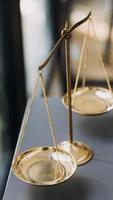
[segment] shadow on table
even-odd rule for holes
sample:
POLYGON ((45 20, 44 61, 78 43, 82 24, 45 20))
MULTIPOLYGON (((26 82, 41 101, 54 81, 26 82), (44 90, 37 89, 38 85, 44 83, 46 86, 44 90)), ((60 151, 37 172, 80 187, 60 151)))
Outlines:
POLYGON ((78 200, 91 200, 107 199, 107 197, 108 197, 106 192, 105 191, 104 193, 105 189, 102 183, 100 183, 97 181, 93 179, 84 177, 76 176, 71 179, 63 183, 56 186, 48 187, 43 187, 39 189, 33 187, 30 191, 29 189, 29 199, 36 200, 36 199, 41 200, 62 200, 69 200, 69 199, 73 200, 77 199, 78 200))

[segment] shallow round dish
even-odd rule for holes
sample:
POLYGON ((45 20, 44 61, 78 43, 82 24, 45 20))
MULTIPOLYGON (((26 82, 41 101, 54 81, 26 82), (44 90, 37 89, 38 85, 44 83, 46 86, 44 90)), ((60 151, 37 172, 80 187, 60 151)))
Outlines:
POLYGON ((58 148, 56 152, 56 148, 52 147, 39 147, 37 148, 33 148, 26 151, 20 154, 16 159, 12 167, 13 169, 14 174, 21 180, 30 184, 44 186, 48 186, 57 184, 62 182, 66 180, 72 176, 76 170, 77 168, 77 163, 73 156, 71 155, 67 152, 58 148))
MULTIPOLYGON (((105 113, 111 111, 113 108, 113 93, 107 89, 99 87, 86 87, 82 88, 78 88, 76 92, 74 94, 73 90, 71 91, 72 97, 72 111, 75 112, 79 113, 83 115, 97 115, 105 113)), ((68 102, 67 93, 62 99, 63 104, 67 107, 68 107, 68 102)))
POLYGON ((59 142, 58 147, 72 154, 75 159, 76 159, 77 163, 77 165, 82 165, 89 161, 93 156, 93 152, 88 145, 82 143, 77 141, 72 144, 68 141, 64 141, 60 143, 59 142))

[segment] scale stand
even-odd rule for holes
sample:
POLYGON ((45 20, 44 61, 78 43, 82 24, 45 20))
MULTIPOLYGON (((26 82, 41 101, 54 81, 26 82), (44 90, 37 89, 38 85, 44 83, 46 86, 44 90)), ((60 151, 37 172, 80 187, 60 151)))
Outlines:
POLYGON ((39 71, 45 68, 45 67, 48 63, 50 59, 55 52, 58 47, 61 43, 64 38, 65 40, 65 48, 66 66, 66 71, 67 85, 67 89, 68 113, 68 119, 69 137, 69 141, 65 141, 58 144, 58 148, 59 147, 62 149, 67 151, 73 155, 77 161, 78 166, 79 165, 83 164, 87 162, 92 158, 93 154, 92 150, 85 144, 76 141, 75 143, 73 140, 73 130, 72 113, 72 107, 71 90, 71 82, 70 65, 70 44, 71 32, 82 24, 86 22, 90 17, 91 16, 91 12, 89 12, 88 16, 74 25, 70 28, 68 27, 67 22, 64 28, 61 33, 61 37, 52 50, 49 55, 45 62, 40 66, 39 67, 39 71))
POLYGON ((30 101, 30 103, 25 114, 21 128, 18 141, 17 148, 15 152, 12 164, 13 171, 16 176, 21 180, 25 182, 33 185, 44 186, 50 186, 61 183, 65 181, 71 177, 75 172, 77 168, 77 164, 79 165, 84 163, 91 159, 93 154, 88 146, 79 142, 73 142, 73 128, 72 117, 71 94, 71 87, 70 64, 70 42, 71 32, 76 28, 86 21, 91 16, 91 11, 88 16, 70 28, 68 28, 67 24, 62 32, 62 36, 50 53, 46 60, 39 68, 37 77, 33 91, 30 101), (45 81, 43 73, 43 70, 58 47, 64 38, 65 40, 65 44, 66 66, 67 81, 68 103, 68 119, 69 134, 70 140, 57 144, 52 121, 52 117, 50 111, 50 109, 46 93, 45 81), (18 152, 19 147, 20 149, 21 142, 25 133, 26 127, 29 117, 32 105, 36 96, 38 85, 38 81, 42 82, 41 83, 45 106, 46 108, 48 120, 50 127, 50 131, 54 146, 46 146, 38 147, 26 150, 27 151, 20 153, 15 159, 15 157, 18 152))

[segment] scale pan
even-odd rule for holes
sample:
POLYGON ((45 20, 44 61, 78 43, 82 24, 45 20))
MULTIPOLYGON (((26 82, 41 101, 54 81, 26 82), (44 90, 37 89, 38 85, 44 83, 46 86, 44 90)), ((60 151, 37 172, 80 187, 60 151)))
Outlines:
MULTIPOLYGON (((75 112, 79 113, 83 115, 97 115, 105 113, 111 111, 113 108, 113 93, 109 90, 104 88, 98 87, 85 87, 83 88, 78 88, 76 92, 74 94, 73 90, 71 91, 72 97, 72 111, 75 112)), ((68 107, 68 102, 67 93, 62 99, 63 104, 67 107, 68 107)))
POLYGON ((72 144, 68 141, 64 141, 60 143, 59 142, 58 147, 68 152, 73 155, 73 156, 76 160, 77 161, 77 165, 82 165, 88 162, 93 157, 93 153, 89 146, 80 142, 77 141, 72 143, 72 144))
POLYGON ((26 151, 20 154, 16 159, 12 167, 13 169, 14 174, 20 179, 25 182, 34 185, 45 186, 49 186, 53 185, 58 184, 66 180, 72 176, 76 170, 77 169, 77 165, 76 161, 73 156, 72 156, 67 152, 63 150, 59 149, 57 149, 57 152, 55 147, 39 147, 37 148, 33 148, 26 151))

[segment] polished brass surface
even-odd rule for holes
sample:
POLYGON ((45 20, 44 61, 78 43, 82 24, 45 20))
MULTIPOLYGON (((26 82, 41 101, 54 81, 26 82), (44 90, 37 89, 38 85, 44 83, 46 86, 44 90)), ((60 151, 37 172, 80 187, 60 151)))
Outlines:
MULTIPOLYGON (((75 112, 79 113, 83 115, 97 115, 105 113, 111 111, 113 108, 113 93, 107 89, 99 87, 86 87, 82 88, 78 88, 75 94, 72 89, 72 111, 75 112)), ((67 93, 62 99, 63 104, 67 107, 68 107, 68 102, 67 93)))
MULTIPOLYGON (((89 12, 88 16, 74 25, 70 28, 69 29, 67 23, 62 31, 61 36, 61 37, 52 50, 47 58, 43 64, 39 66, 38 71, 39 69, 39 72, 43 69, 45 68, 52 56, 55 52, 61 43, 64 38, 65 40, 65 49, 66 65, 66 71, 67 87, 67 91, 68 107, 68 119, 69 135, 69 143, 72 144, 73 142, 73 131, 72 114, 72 109, 71 102, 72 104, 71 97, 71 80, 70 63, 70 43, 71 33, 74 29, 78 27, 89 19, 91 15, 91 12, 89 12)), ((78 150, 79 152, 80 147, 79 145, 78 150)), ((55 144, 56 148, 58 147, 55 144)), ((80 153, 79 156, 81 156, 80 153)), ((76 147, 77 149, 77 146, 76 147)))
POLYGON ((72 154, 76 160, 77 161, 77 165, 81 165, 86 163, 87 162, 93 157, 93 153, 89 146, 87 146, 87 145, 77 141, 72 144, 71 143, 67 141, 64 141, 60 143, 59 142, 58 147, 72 154))
POLYGON ((88 15, 83 19, 78 22, 71 27, 69 28, 67 32, 63 32, 62 36, 60 38, 51 51, 49 55, 45 61, 44 60, 44 64, 43 62, 38 68, 38 72, 39 71, 45 68, 48 63, 53 55, 56 51, 59 46, 64 38, 68 35, 70 35, 70 34, 73 30, 77 28, 84 23, 89 19, 91 15, 91 10, 88 15))
POLYGON ((33 148, 26 151, 20 154, 16 159, 13 165, 12 166, 14 174, 20 179, 25 182, 30 184, 42 186, 49 186, 53 185, 58 184, 66 180, 72 176, 76 170, 77 169, 77 165, 76 161, 73 156, 72 156, 67 152, 58 148, 56 152, 56 148, 52 147, 39 147, 37 148, 33 148))
MULTIPOLYGON (((71 92, 72 96, 72 111, 79 113, 83 115, 97 115, 105 113, 113 109, 113 94, 109 79, 104 64, 101 54, 99 43, 97 39, 94 23, 91 15, 89 19, 88 29, 84 37, 82 48, 81 52, 80 57, 78 68, 76 76, 76 79, 74 88, 71 92), (85 78, 87 65, 84 63, 85 67, 83 78, 83 83, 81 88, 78 88, 78 83, 80 75, 81 69, 83 62, 83 58, 86 47, 86 43, 89 33, 90 28, 92 28, 92 32, 93 32, 98 54, 99 59, 103 72, 104 73, 108 89, 103 88, 99 87, 85 87, 86 80, 85 78)), ((67 93, 62 99, 63 104, 67 107, 68 107, 68 102, 67 93)))
MULTIPOLYGON (((73 141, 73 125, 72 116, 72 112, 71 97, 71 76, 70 61, 70 39, 71 35, 70 34, 68 38, 66 34, 65 41, 65 50, 66 66, 66 76, 67 90, 68 106, 68 121, 69 137, 70 143, 74 142, 73 141)), ((68 26, 67 22, 66 22, 64 30, 67 31, 68 31, 68 26)))
MULTIPOLYGON (((62 149, 62 150, 58 148, 57 142, 55 137, 53 124, 49 106, 46 93, 45 86, 45 81, 43 75, 43 71, 42 71, 48 63, 52 56, 55 52, 58 47, 61 43, 64 38, 65 40, 65 52, 66 60, 67 82, 67 90, 68 94, 67 97, 69 105, 68 104, 69 109, 68 114, 69 125, 69 129, 70 141, 66 143, 69 144, 75 144, 73 141, 73 133, 72 118, 71 95, 71 86, 70 63, 70 47, 69 40, 71 36, 71 32, 76 28, 82 24, 90 18, 91 12, 90 12, 87 17, 80 21, 70 28, 69 29, 66 25, 62 33, 61 37, 52 50, 47 58, 43 64, 39 66, 38 71, 38 77, 40 77, 44 99, 45 104, 47 112, 48 119, 50 127, 52 139, 54 144, 54 147, 39 147, 30 149, 22 153, 15 159, 15 157, 18 151, 18 149, 16 149, 16 150, 13 161, 12 167, 15 174, 18 178, 27 183, 35 185, 45 186, 49 186, 57 184, 62 182, 66 180, 72 176, 76 170, 77 168, 77 163, 73 152, 72 156, 70 151, 69 153, 62 149)), ((21 132, 22 136, 19 140, 19 149, 21 144, 21 139, 23 138, 31 109, 34 99, 36 96, 37 88, 38 84, 38 80, 37 78, 36 82, 32 95, 30 105, 27 113, 25 119, 24 117, 23 127, 21 132)), ((74 149, 72 150, 76 152, 78 147, 78 151, 78 152, 82 151, 82 147, 80 151, 80 145, 78 146, 76 144, 76 150, 74 149)), ((78 153, 78 160, 81 159, 82 154, 78 153)))
MULTIPOLYGON (((73 122, 72 118, 73 100, 73 96, 71 94, 71 80, 70 63, 70 51, 69 47, 70 47, 69 43, 71 35, 69 34, 70 35, 66 35, 65 40, 65 46, 66 64, 66 70, 67 88, 67 92, 66 96, 68 112, 68 117, 69 131, 70 141, 66 141, 59 144, 58 146, 64 150, 65 150, 72 154, 77 161, 78 166, 79 165, 83 164, 87 162, 91 159, 93 154, 89 147, 86 145, 81 143, 75 142, 73 140, 73 122)), ((65 26, 64 31, 63 30, 64 34, 67 30, 68 33, 68 26, 65 26)), ((87 36, 86 38, 85 36, 85 42, 86 40, 87 36)), ((84 45, 85 47, 85 43, 84 41, 84 45)), ((83 49, 84 51, 84 48, 83 49)))

